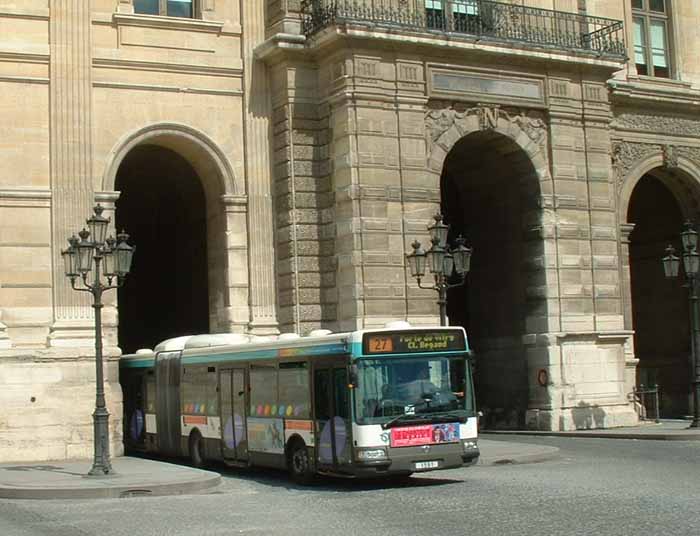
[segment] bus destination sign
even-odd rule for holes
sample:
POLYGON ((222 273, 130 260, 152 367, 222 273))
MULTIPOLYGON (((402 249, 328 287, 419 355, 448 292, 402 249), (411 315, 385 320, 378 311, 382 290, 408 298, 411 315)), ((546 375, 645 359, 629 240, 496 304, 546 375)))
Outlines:
POLYGON ((408 332, 394 333, 383 332, 379 333, 367 333, 363 335, 363 353, 367 355, 372 354, 403 353, 433 352, 442 351, 464 351, 466 348, 464 336, 460 331, 421 330, 408 332))

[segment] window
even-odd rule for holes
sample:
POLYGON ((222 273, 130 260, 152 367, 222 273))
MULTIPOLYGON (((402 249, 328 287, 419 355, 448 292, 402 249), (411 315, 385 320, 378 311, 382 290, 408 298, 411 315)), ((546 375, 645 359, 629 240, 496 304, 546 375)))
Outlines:
POLYGON ((158 15, 174 17, 193 18, 196 16, 196 0, 133 0, 134 8, 134 12, 140 14, 158 15))
POLYGON ((480 6, 479 4, 480 0, 453 0, 449 5, 452 11, 451 20, 446 20, 444 14, 448 0, 424 0, 427 27, 431 29, 450 29, 455 32, 478 33, 482 28, 480 27, 481 21, 479 16, 480 6), (447 28, 446 24, 451 26, 451 28, 447 28))
POLYGON ((272 366, 251 366, 250 373, 250 387, 251 391, 250 396, 250 417, 278 417, 278 376, 276 367, 272 366))
POLYGON ((633 16, 634 50, 635 64, 640 75, 669 78, 671 73, 669 46, 669 0, 632 0, 633 16))
POLYGON ((310 396, 309 376, 307 362, 290 362, 288 363, 280 363, 279 368, 279 396, 278 415, 283 417, 296 418, 309 418, 310 414, 309 400, 310 396))

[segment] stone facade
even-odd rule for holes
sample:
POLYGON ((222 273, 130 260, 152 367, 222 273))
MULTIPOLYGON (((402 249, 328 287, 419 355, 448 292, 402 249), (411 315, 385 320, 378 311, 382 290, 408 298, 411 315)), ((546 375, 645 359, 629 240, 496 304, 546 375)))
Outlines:
MULTIPOLYGON (((474 331, 480 401, 489 425, 553 430, 635 424, 639 409, 631 397, 641 363, 635 349, 635 287, 630 275, 630 245, 636 238, 629 207, 640 179, 649 174, 664 178, 684 218, 697 216, 700 197, 700 72, 696 32, 700 10, 690 2, 670 1, 674 79, 643 77, 621 55, 532 42, 525 38, 492 40, 396 24, 368 24, 361 16, 329 19, 313 29, 314 3, 295 0, 199 0, 194 19, 138 14, 131 0, 0 0, 0 109, 6 121, 0 157, 0 461, 88 457, 92 451, 91 413, 95 396, 92 311, 84 297, 71 290, 62 272, 61 250, 98 201, 118 217, 120 168, 137 147, 154 146, 184 157, 201 183, 205 204, 209 330, 269 334, 327 328, 337 331, 379 326, 400 318, 419 326, 438 323, 434 291, 419 289, 404 267, 413 239, 426 240, 429 218, 439 209, 475 244, 474 271, 466 294, 451 294, 451 315, 474 331), (506 272, 498 259, 512 263, 506 272)), ((121 392, 118 382, 119 307, 113 294, 106 309, 107 391, 114 454, 121 453, 121 392)), ((633 57, 630 1, 529 0, 515 3, 588 17, 606 17, 624 22, 628 55, 633 57)), ((423 16, 421 1, 364 0, 376 19, 412 9, 423 16)), ((497 32, 499 21, 491 15, 489 28, 497 32)))

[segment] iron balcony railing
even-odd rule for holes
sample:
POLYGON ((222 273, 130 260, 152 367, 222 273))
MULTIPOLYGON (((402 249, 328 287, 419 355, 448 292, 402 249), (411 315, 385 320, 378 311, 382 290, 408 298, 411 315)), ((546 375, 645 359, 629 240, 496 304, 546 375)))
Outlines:
POLYGON ((530 7, 488 0, 302 0, 303 31, 308 37, 331 25, 355 24, 390 27, 412 31, 460 34, 498 41, 519 42, 540 46, 614 56, 621 60, 626 57, 622 22, 611 19, 530 7))

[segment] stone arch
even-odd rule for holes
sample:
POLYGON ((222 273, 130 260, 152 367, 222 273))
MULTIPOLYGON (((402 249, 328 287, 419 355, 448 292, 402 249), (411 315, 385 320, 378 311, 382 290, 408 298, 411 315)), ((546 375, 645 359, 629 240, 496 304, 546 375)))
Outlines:
POLYGON ((474 252, 471 271, 465 286, 452 289, 448 302, 450 320, 468 329, 477 360, 477 393, 487 426, 523 427, 531 396, 529 362, 533 354, 530 334, 547 332, 550 325, 546 289, 550 287, 546 279, 557 276, 544 269, 546 246, 544 213, 549 209, 543 201, 552 190, 547 151, 547 128, 543 114, 481 106, 463 109, 447 108, 430 110, 426 117, 429 149, 428 166, 431 173, 439 177, 442 211, 451 227, 451 236, 464 233, 474 252), (492 308, 493 301, 503 306, 492 308))
POLYGON ((612 158, 618 186, 618 222, 624 225, 627 221, 627 212, 632 194, 637 184, 646 174, 656 172, 676 198, 685 217, 697 217, 700 213, 700 148, 680 147, 650 143, 636 143, 623 141, 614 144, 612 158))
POLYGON ((680 281, 669 281, 664 278, 661 263, 666 245, 672 243, 678 247, 683 221, 689 219, 697 221, 700 209, 700 150, 687 147, 622 141, 613 146, 613 163, 617 181, 618 221, 620 228, 620 247, 625 327, 634 331, 633 346, 629 348, 627 361, 631 371, 632 383, 648 385, 658 384, 661 391, 661 412, 663 417, 675 417, 688 412, 688 397, 686 392, 689 382, 686 368, 690 342, 687 321, 687 295, 680 281))
POLYGON ((132 132, 121 138, 107 156, 101 187, 103 192, 112 192, 114 188, 117 172, 121 163, 128 153, 136 146, 146 144, 158 145, 170 149, 184 157, 192 166, 205 183, 205 188, 208 192, 208 198, 214 189, 221 196, 235 196, 243 194, 244 189, 240 187, 227 157, 214 141, 202 132, 188 125, 172 122, 149 125, 132 132), (216 178, 216 184, 211 184, 211 177, 216 178))
POLYGON ((196 128, 173 122, 151 124, 128 133, 118 140, 108 155, 102 177, 101 190, 96 198, 106 204, 109 212, 119 205, 119 192, 115 191, 120 168, 134 150, 152 146, 171 151, 183 159, 192 169, 198 178, 204 191, 206 227, 205 231, 207 267, 209 332, 244 332, 248 319, 248 290, 249 280, 247 270, 240 269, 248 264, 247 223, 247 200, 243 184, 237 180, 233 167, 223 150, 208 136, 196 128))
POLYGON ((509 138, 524 151, 529 158, 540 180, 551 179, 547 154, 547 128, 543 117, 534 112, 522 112, 512 114, 498 107, 477 106, 460 111, 452 107, 430 111, 427 116, 426 125, 429 138, 428 167, 433 173, 441 174, 447 156, 460 139, 472 133, 489 130, 509 138))

